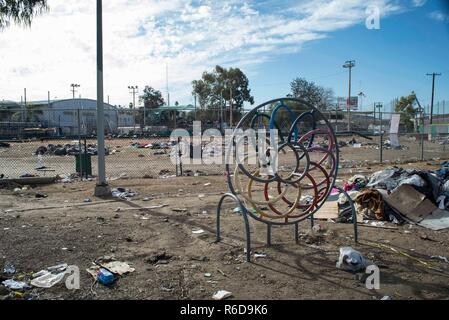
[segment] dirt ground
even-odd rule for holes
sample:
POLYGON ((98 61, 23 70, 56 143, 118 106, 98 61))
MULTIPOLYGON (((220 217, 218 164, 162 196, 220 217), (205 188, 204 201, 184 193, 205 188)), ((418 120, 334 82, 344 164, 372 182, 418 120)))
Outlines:
MULTIPOLYGON (((294 242, 294 226, 273 227, 272 247, 266 246, 266 226, 251 219, 252 253, 265 253, 266 257, 253 259, 253 263, 246 263, 244 255, 244 232, 242 216, 232 213, 233 206, 229 201, 222 217, 222 241, 215 244, 216 206, 221 194, 228 190, 223 176, 202 177, 184 177, 165 179, 120 179, 111 182, 111 187, 129 187, 138 194, 129 201, 113 199, 106 200, 93 197, 94 182, 61 183, 33 188, 18 195, 6 190, 0 190, 0 267, 9 261, 17 267, 17 276, 29 274, 60 263, 79 266, 81 277, 79 290, 68 290, 62 282, 49 289, 33 289, 40 299, 211 299, 214 292, 220 289, 231 291, 235 299, 379 299, 386 295, 394 299, 449 299, 449 263, 429 258, 433 255, 449 256, 449 230, 433 231, 414 226, 405 225, 390 229, 359 227, 359 243, 354 243, 352 225, 319 221, 327 230, 321 243, 294 242), (380 290, 370 290, 353 274, 337 269, 335 265, 341 246, 352 246, 380 266, 380 290), (112 255, 118 260, 128 262, 136 271, 121 277, 112 288, 94 283, 94 279, 85 271, 94 260, 105 255, 112 255), (152 263, 149 258, 163 250, 172 258, 158 263, 152 263), (35 199, 36 192, 47 194, 46 199, 35 199), (148 206, 169 205, 158 209, 141 209, 148 206), (205 233, 197 235, 191 232, 202 228, 205 233), (87 197, 92 199, 91 203, 82 202, 87 197), (142 201, 147 196, 151 201, 142 201)), ((437 163, 416 163, 404 167, 435 168, 437 163)), ((300 233, 307 233, 311 223, 306 221, 300 224, 300 233)), ((356 172, 373 172, 378 168, 361 168, 356 172)), ((347 170, 338 177, 340 181, 352 174, 347 170)))

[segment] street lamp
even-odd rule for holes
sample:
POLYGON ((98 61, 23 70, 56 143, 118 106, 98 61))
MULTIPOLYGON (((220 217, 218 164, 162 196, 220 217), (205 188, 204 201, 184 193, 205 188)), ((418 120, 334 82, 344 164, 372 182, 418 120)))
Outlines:
MULTIPOLYGON (((135 86, 128 86, 128 88, 133 96, 133 107, 135 110, 136 105, 135 100, 135 96, 138 91, 138 87, 137 85, 135 86)), ((135 123, 135 114, 133 111, 133 121, 134 131, 136 130, 135 123)), ((145 105, 144 107, 144 128, 145 126, 145 105)))
POLYGON ((349 132, 351 127, 350 122, 350 115, 351 97, 351 83, 352 69, 355 65, 355 60, 349 60, 348 62, 347 60, 343 66, 343 68, 348 68, 349 70, 349 88, 347 104, 348 126, 348 130, 349 132))
POLYGON ((76 88, 78 88, 81 86, 78 84, 71 83, 73 84, 70 85, 73 97, 74 100, 75 98, 75 96, 76 88))

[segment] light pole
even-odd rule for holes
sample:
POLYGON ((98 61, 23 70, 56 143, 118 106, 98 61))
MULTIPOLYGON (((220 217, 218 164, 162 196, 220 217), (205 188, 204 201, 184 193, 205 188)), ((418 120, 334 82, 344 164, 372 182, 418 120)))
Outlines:
POLYGON ((233 108, 232 99, 233 99, 232 95, 232 91, 234 82, 233 81, 229 81, 229 85, 230 101, 230 114, 229 127, 232 128, 233 122, 233 108))
POLYGON ((72 95, 73 99, 75 99, 75 96, 76 88, 78 88, 81 86, 78 84, 73 84, 73 83, 69 86, 71 87, 72 95))
POLYGON ((102 0, 97 0, 96 4, 97 6, 97 17, 96 21, 97 25, 97 129, 98 163, 98 177, 95 189, 94 196, 108 196, 112 194, 106 180, 105 167, 105 157, 104 134, 104 112, 103 89, 103 42, 102 19, 102 0))
MULTIPOLYGON (((128 86, 128 88, 133 96, 133 108, 136 109, 135 98, 135 96, 138 91, 138 87, 137 85, 135 86, 128 86)), ((136 129, 135 118, 135 112, 133 112, 133 119, 134 133, 136 129)), ((144 108, 144 113, 145 111, 145 106, 144 108)), ((145 113, 144 115, 144 120, 145 118, 145 113)))
POLYGON ((351 85, 352 69, 355 65, 355 61, 353 60, 349 60, 344 63, 343 68, 348 68, 349 70, 349 87, 348 94, 347 107, 348 125, 348 129, 346 130, 350 131, 351 127, 350 115, 351 99, 351 85))

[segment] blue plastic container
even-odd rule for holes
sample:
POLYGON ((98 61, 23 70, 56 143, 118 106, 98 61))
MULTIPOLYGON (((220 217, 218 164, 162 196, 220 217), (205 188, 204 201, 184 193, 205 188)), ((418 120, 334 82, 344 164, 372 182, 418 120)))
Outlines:
POLYGON ((97 281, 102 284, 107 286, 113 284, 116 279, 115 275, 107 270, 101 267, 97 274, 97 281))

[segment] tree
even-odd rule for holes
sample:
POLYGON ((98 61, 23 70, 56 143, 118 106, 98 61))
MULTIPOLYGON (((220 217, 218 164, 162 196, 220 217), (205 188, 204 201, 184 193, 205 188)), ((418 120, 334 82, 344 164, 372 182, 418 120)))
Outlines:
POLYGON ((160 91, 156 90, 150 86, 145 86, 144 90, 143 91, 143 95, 139 96, 139 101, 144 103, 145 108, 152 109, 157 108, 161 106, 165 103, 161 93, 160 91))
POLYGON ((320 110, 325 110, 330 109, 333 105, 335 99, 334 94, 332 89, 323 87, 318 85, 313 82, 309 82, 304 78, 296 78, 290 83, 291 89, 291 96, 301 99, 309 103, 313 106, 320 110))
POLYGON ((47 1, 45 0, 0 0, 0 30, 4 29, 10 25, 11 21, 26 26, 30 26, 33 18, 37 15, 43 12, 48 10, 47 1))
POLYGON ((246 75, 238 68, 231 68, 227 69, 217 65, 212 72, 204 72, 201 79, 192 81, 192 85, 193 89, 192 93, 198 97, 200 108, 218 109, 223 105, 223 101, 228 101, 229 106, 232 101, 233 110, 239 113, 242 109, 245 101, 254 104, 254 99, 249 88, 249 81, 246 75))
POLYGON ((417 112, 415 108, 414 109, 414 105, 416 102, 416 96, 415 92, 412 91, 410 95, 406 96, 402 96, 396 104, 395 107, 395 111, 401 113, 401 117, 400 124, 404 125, 406 127, 407 131, 413 130, 414 124, 413 120, 416 116, 417 112))

